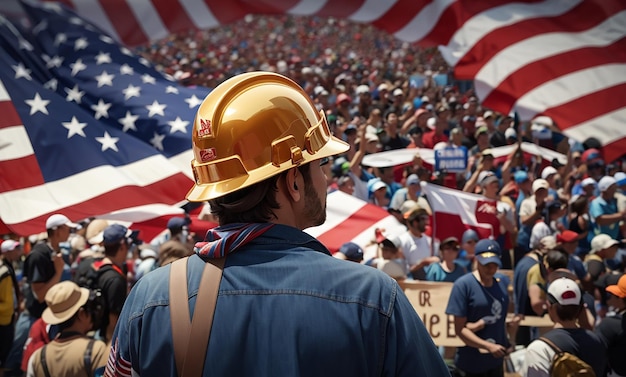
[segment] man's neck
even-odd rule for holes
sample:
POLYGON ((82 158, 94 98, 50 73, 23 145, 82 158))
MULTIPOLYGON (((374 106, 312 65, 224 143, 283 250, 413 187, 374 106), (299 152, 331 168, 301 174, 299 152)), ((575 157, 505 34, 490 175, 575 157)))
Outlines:
POLYGON ((579 327, 576 320, 570 320, 566 321, 558 320, 556 324, 555 322, 554 328, 574 329, 579 327))
POLYGON ((409 232, 410 230, 411 235, 417 238, 421 238, 423 235, 422 231, 421 231, 418 229, 410 228, 409 232))

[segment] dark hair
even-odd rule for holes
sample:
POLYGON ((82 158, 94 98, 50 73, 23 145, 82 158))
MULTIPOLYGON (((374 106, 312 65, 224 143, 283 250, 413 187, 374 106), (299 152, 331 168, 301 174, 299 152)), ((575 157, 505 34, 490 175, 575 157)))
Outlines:
POLYGON ((122 244, 123 243, 127 243, 127 242, 126 238, 121 239, 118 243, 112 244, 105 244, 104 247, 104 255, 108 257, 115 256, 119 250, 122 244))
POLYGON ((562 251, 558 250, 550 250, 545 257, 548 267, 554 270, 561 268, 567 268, 568 260, 568 255, 562 251))
POLYGON ((69 319, 61 323, 56 325, 59 333, 62 332, 73 325, 77 319, 80 311, 81 307, 69 319))
MULTIPOLYGON (((235 223, 262 223, 267 222, 276 217, 274 210, 281 208, 276 197, 278 190, 277 181, 287 173, 281 173, 247 187, 235 191, 218 198, 209 200, 212 215, 217 216, 220 225, 235 223)), ((303 176, 306 185, 310 184, 310 165, 307 164, 297 167, 303 176)))
POLYGON ((548 299, 552 306, 556 306, 556 314, 558 318, 564 321, 569 321, 577 319, 583 306, 582 301, 577 305, 563 305, 559 304, 555 297, 548 293, 548 299))
POLYGON ((581 195, 570 204, 570 206, 571 212, 575 213, 581 216, 584 212, 588 203, 588 197, 581 195))

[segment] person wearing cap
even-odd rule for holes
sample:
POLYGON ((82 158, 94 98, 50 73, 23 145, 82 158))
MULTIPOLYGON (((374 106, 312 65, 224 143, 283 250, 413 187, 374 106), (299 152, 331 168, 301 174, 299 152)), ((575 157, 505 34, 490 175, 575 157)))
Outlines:
POLYGON ((445 132, 448 126, 447 122, 444 118, 440 118, 435 116, 428 119, 427 124, 429 126, 429 130, 425 132, 422 138, 424 148, 433 149, 438 144, 442 142, 447 143, 449 139, 445 132))
POLYGON ((57 326, 60 332, 49 343, 34 352, 29 359, 26 376, 30 377, 39 376, 91 376, 103 373, 109 351, 108 347, 103 341, 90 338, 86 334, 93 329, 96 314, 94 304, 90 299, 90 291, 70 281, 63 281, 50 288, 45 297, 47 306, 42 315, 42 319, 48 324, 57 326))
POLYGON ((468 150, 468 156, 473 157, 480 156, 480 153, 487 149, 490 149, 494 147, 490 144, 489 137, 489 131, 486 125, 481 126, 477 127, 473 135, 476 144, 468 150))
POLYGON ((392 197, 389 207, 390 210, 398 213, 400 218, 403 216, 402 208, 404 203, 411 201, 416 204, 425 209, 430 213, 430 207, 425 197, 424 197, 421 189, 420 180, 417 174, 410 174, 406 179, 405 186, 397 190, 392 197))
POLYGON ((481 239, 476 245, 475 251, 476 269, 471 273, 466 274, 455 281, 447 304, 446 314, 454 316, 454 326, 457 336, 465 343, 465 347, 458 347, 454 361, 457 368, 467 375, 494 376, 503 376, 503 358, 512 351, 512 346, 508 340, 505 323, 509 299, 506 291, 498 282, 495 277, 497 271, 501 266, 500 256, 501 252, 499 244, 493 240, 487 239, 481 239))
POLYGON ((570 230, 564 230, 556 235, 557 244, 556 249, 562 251, 568 255, 568 263, 567 268, 573 273, 582 284, 587 284, 591 282, 591 277, 586 268, 582 260, 575 254, 580 236, 578 233, 570 230))
POLYGON ((376 229, 377 256, 364 262, 365 265, 379 269, 396 280, 400 281, 406 279, 408 274, 406 266, 406 262, 402 253, 399 238, 386 235, 380 230, 376 229))
MULTIPOLYGON (((551 249, 546 252, 544 258, 537 264, 532 266, 528 271, 526 278, 526 284, 528 288, 528 295, 531 307, 536 316, 542 316, 546 314, 546 302, 547 298, 546 293, 546 287, 552 273, 558 270, 567 270, 568 257, 563 251, 551 249)), ((574 273, 570 273, 571 278, 575 278, 574 273)))
POLYGON ((102 297, 104 302, 103 309, 104 314, 101 326, 98 330, 101 338, 110 344, 115 326, 117 322, 128 292, 127 268, 126 264, 127 256, 133 245, 137 233, 120 224, 115 223, 106 227, 103 232, 104 259, 94 261, 92 265, 97 274, 96 286, 102 291, 102 297))
POLYGON ((623 234, 621 226, 626 216, 626 209, 620 212, 617 207, 617 199, 614 197, 617 189, 617 183, 614 177, 610 176, 604 176, 598 183, 598 188, 600 191, 600 195, 592 200, 589 207, 589 213, 592 229, 587 237, 591 240, 596 235, 602 233, 606 234, 615 239, 621 239, 623 234))
POLYGON ((2 241, 0 248, 1 252, 0 255, 0 375, 11 349, 13 341, 15 326, 15 322, 20 309, 21 294, 19 285, 13 264, 18 261, 22 250, 21 243, 12 239, 7 239, 2 241))
POLYGON ((46 306, 44 298, 48 290, 62 279, 66 265, 61 250, 60 244, 67 241, 72 230, 77 228, 78 224, 71 222, 68 217, 62 214, 53 214, 47 218, 46 225, 47 241, 41 241, 36 243, 26 257, 23 267, 23 289, 25 304, 25 310, 21 312, 15 326, 15 331, 12 348, 6 362, 5 368, 9 371, 20 371, 23 349, 28 336, 28 331, 32 325, 41 315, 46 306))
POLYGON ((338 251, 332 255, 336 258, 350 261, 360 263, 363 261, 363 257, 364 253, 362 247, 357 244, 353 242, 347 242, 342 244, 338 251))
POLYGON ((615 195, 617 201, 618 211, 620 212, 626 209, 626 173, 621 171, 617 171, 614 175, 616 182, 617 189, 615 195))
POLYGON ((606 273, 610 270, 606 263, 606 261, 614 258, 617 253, 619 242, 606 234, 599 234, 591 240, 591 249, 584 260, 592 281, 597 281, 600 276, 606 273))
POLYGON ((440 243, 439 250, 440 263, 432 263, 425 268, 426 276, 426 280, 430 281, 453 282, 457 279, 465 274, 467 270, 464 266, 459 263, 457 258, 460 250, 459 240, 455 237, 447 237, 440 243))
POLYGON ((438 243, 425 233, 429 222, 429 215, 426 209, 416 205, 408 211, 404 213, 404 219, 407 230, 399 235, 400 247, 405 257, 409 273, 415 280, 426 280, 425 267, 433 263, 437 263, 441 260, 434 254, 438 247, 438 243))
POLYGON ((530 240, 532 232, 532 229, 536 222, 542 219, 544 215, 544 210, 547 203, 548 191, 549 183, 543 179, 535 179, 532 184, 532 195, 524 199, 520 205, 519 218, 519 228, 517 240, 517 244, 521 251, 526 252, 530 251, 532 247, 530 240))
POLYGON ((475 253, 475 248, 476 244, 480 239, 479 235, 474 229, 468 229, 463 232, 460 245, 461 249, 459 253, 457 258, 457 262, 467 271, 471 271, 472 269, 475 253))
POLYGON ((543 339, 547 339, 563 351, 575 355, 592 367, 596 376, 604 376, 607 363, 606 349, 599 336, 592 331, 579 326, 578 320, 584 307, 581 290, 576 282, 563 276, 551 282, 547 289, 547 312, 550 318, 555 324, 552 330, 546 333, 540 338, 532 342, 526 349, 522 374, 528 377, 550 377, 552 362, 556 352, 554 348, 543 339))
POLYGON ((510 115, 498 118, 494 123, 493 116, 489 118, 485 118, 488 128, 490 123, 493 124, 495 123, 495 128, 491 134, 489 141, 493 147, 500 147, 512 144, 508 142, 511 133, 509 130, 513 131, 514 135, 514 139, 517 139, 517 135, 514 128, 510 128, 514 120, 510 115))
MULTIPOLYGON (((346 152, 350 146, 331 134, 323 112, 318 112, 302 88, 287 77, 272 72, 254 71, 233 76, 213 89, 198 108, 191 134, 195 182, 186 196, 190 202, 209 202, 212 212, 219 220, 219 225, 207 231, 204 241, 196 244, 195 254, 146 274, 132 289, 121 313, 113 339, 113 347, 105 376, 133 373, 149 376, 186 375, 187 363, 177 365, 178 336, 188 339, 187 333, 175 333, 172 327, 187 327, 189 315, 181 320, 173 309, 178 299, 194 316, 206 309, 197 307, 206 298, 198 288, 209 282, 201 278, 207 266, 223 262, 222 276, 218 283, 210 335, 193 344, 194 348, 208 346, 195 366, 207 375, 295 376, 299 375, 360 376, 374 370, 383 375, 449 375, 448 371, 421 319, 396 281, 381 271, 358 263, 350 263, 333 258, 328 249, 303 229, 325 224, 327 185, 323 167, 328 157, 346 152), (215 150, 215 158, 206 158, 206 150, 215 150)), ((205 318, 196 318, 191 322, 206 330, 205 318)))
POLYGON ((602 340, 607 349, 608 363, 609 371, 608 376, 615 377, 626 376, 626 345, 626 326, 625 322, 626 308, 626 274, 614 275, 614 277, 618 278, 615 284, 608 285, 605 289, 607 296, 607 302, 611 309, 610 314, 605 317, 595 328, 595 332, 602 340))

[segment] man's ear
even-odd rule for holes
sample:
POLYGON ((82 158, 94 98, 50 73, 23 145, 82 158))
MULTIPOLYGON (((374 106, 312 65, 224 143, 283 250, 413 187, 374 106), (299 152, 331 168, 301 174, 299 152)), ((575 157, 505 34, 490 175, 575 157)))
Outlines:
POLYGON ((287 195, 294 201, 299 201, 302 197, 302 181, 301 174, 297 168, 292 168, 286 173, 285 178, 285 191, 286 189, 285 195, 287 195))

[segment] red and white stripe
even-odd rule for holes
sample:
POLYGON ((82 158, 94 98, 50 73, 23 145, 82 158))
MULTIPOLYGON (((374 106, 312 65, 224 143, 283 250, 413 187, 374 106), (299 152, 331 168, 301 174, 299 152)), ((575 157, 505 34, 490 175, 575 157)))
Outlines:
POLYGON ((305 232, 315 237, 334 254, 345 242, 353 242, 365 248, 371 245, 376 239, 375 232, 377 228, 384 230, 384 234, 393 235, 397 234, 407 229, 398 220, 382 208, 364 201, 340 191, 336 191, 329 194, 327 198, 327 221, 321 226, 306 229, 305 232))
POLYGON ((172 33, 193 29, 213 28, 241 19, 247 14, 288 14, 308 16, 331 16, 371 24, 403 40, 427 46, 438 46, 458 78, 475 80, 477 94, 485 107, 507 114, 515 109, 525 121, 542 114, 553 118, 566 135, 581 142, 595 136, 604 146, 604 157, 609 161, 621 156, 626 144, 626 64, 626 2, 619 0, 528 0, 523 2, 508 0, 476 1, 446 0, 404 0, 386 1, 358 0, 328 1, 306 0, 259 1, 245 0, 220 1, 216 0, 152 0, 140 1, 62 0, 68 5, 128 45, 135 45, 162 38, 172 33))

